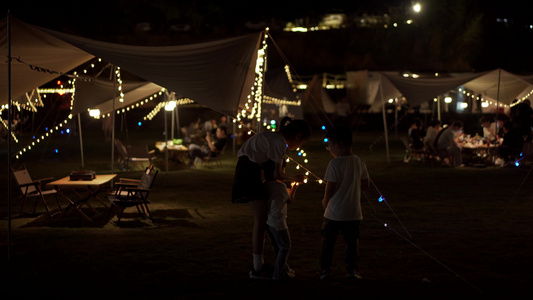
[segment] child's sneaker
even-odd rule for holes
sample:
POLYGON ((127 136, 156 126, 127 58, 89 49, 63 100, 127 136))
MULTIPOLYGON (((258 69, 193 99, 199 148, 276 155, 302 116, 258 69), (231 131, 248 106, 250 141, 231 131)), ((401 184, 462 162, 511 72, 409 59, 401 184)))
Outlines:
POLYGON ((330 280, 332 277, 331 272, 326 270, 321 271, 320 280, 330 280))
POLYGON ((358 271, 348 271, 346 275, 346 278, 360 279, 364 279, 363 278, 358 271))
POLYGON ((264 279, 268 280, 272 279, 272 269, 269 265, 265 264, 264 263, 262 267, 260 270, 256 271, 255 270, 253 266, 252 266, 250 271, 249 273, 249 277, 252 279, 264 279))
POLYGON ((276 280, 291 280, 295 278, 295 274, 293 273, 288 272, 284 272, 281 276, 273 276, 273 279, 276 280))

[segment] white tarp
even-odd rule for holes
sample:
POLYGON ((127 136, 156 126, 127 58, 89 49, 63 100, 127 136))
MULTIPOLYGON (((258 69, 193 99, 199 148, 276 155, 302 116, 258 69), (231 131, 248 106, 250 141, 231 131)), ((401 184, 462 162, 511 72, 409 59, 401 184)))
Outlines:
POLYGON ((101 115, 111 113, 114 109, 118 110, 131 105, 139 101, 158 94, 163 88, 156 84, 149 82, 140 82, 122 83, 122 90, 124 94, 123 102, 120 102, 117 84, 113 82, 101 80, 77 80, 76 85, 76 92, 72 110, 72 114, 82 113, 87 111, 87 109, 98 109, 101 115), (115 104, 113 107, 113 100, 115 104))
POLYGON ((387 78, 401 93, 402 95, 411 106, 416 106, 433 99, 439 95, 454 89, 468 82, 487 74, 487 72, 462 75, 456 77, 438 78, 421 78, 403 77, 401 74, 389 72, 382 72, 383 76, 387 78))
POLYGON ((256 62, 262 35, 258 33, 216 41, 175 46, 134 46, 117 44, 98 41, 41 28, 42 30, 139 77, 159 85, 176 93, 177 98, 186 97, 217 111, 227 115, 234 116, 244 108, 254 83, 256 62))

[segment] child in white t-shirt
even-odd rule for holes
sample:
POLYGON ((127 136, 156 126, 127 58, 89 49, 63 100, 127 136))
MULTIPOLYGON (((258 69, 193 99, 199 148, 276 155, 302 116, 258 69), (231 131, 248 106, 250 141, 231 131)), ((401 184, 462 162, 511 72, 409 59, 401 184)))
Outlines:
POLYGON ((328 144, 327 148, 334 158, 329 163, 324 178, 327 182, 322 203, 325 210, 322 228, 322 241, 320 257, 321 274, 320 279, 327 279, 331 277, 331 268, 333 260, 334 247, 339 233, 343 236, 346 246, 345 257, 346 277, 360 279, 358 262, 359 256, 358 249, 359 229, 360 223, 363 218, 361 206, 361 191, 369 188, 369 176, 366 165, 362 159, 352 153, 351 147, 352 143, 352 131, 347 127, 335 127, 327 132, 328 144))
MULTIPOLYGON (((274 280, 295 278, 294 270, 289 267, 287 262, 291 246, 291 240, 286 220, 287 218, 287 206, 294 198, 296 190, 299 186, 299 182, 291 182, 291 187, 287 188, 286 182, 272 178, 266 177, 264 185, 268 193, 268 199, 267 203, 268 213, 266 230, 271 242, 275 257, 275 263, 272 277, 274 280)), ((283 164, 283 171, 286 169, 283 164)))

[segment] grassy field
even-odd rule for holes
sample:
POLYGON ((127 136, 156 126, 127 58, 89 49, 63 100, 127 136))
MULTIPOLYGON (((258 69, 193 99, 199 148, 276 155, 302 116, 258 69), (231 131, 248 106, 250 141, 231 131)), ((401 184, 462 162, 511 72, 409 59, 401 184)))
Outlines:
MULTIPOLYGON (((17 191, 12 187, 12 221, 7 218, 7 170, 1 173, 2 190, 0 208, 2 263, 0 282, 2 299, 26 299, 42 296, 65 299, 209 299, 222 296, 234 299, 275 299, 330 298, 345 299, 363 296, 374 298, 404 297, 430 299, 448 299, 457 297, 508 298, 531 298, 533 278, 533 233, 531 218, 533 214, 533 190, 530 161, 521 167, 452 168, 415 161, 403 162, 404 147, 397 137, 391 136, 388 162, 384 136, 379 132, 356 132, 354 138, 354 152, 366 161, 373 185, 363 198, 364 220, 361 227, 360 251, 363 280, 355 282, 342 278, 343 240, 338 241, 335 256, 335 280, 326 283, 319 280, 318 261, 322 215, 321 201, 324 185, 316 181, 323 176, 330 155, 325 149, 320 131, 305 145, 310 181, 298 190, 295 201, 289 207, 288 222, 293 244, 288 262, 297 274, 293 281, 254 281, 247 278, 251 262, 251 233, 252 219, 247 204, 231 204, 230 195, 236 158, 230 147, 224 155, 221 168, 188 169, 174 164, 168 172, 161 164, 163 156, 159 154, 158 165, 160 171, 150 195, 154 223, 138 217, 134 209, 127 210, 122 224, 118 226, 106 222, 107 209, 95 203, 101 215, 92 215, 95 221, 92 225, 75 213, 60 219, 46 217, 40 204, 36 215, 18 216, 17 191), (12 245, 8 250, 8 231, 12 245)), ((67 176, 71 170, 81 169, 79 140, 75 137, 52 139, 23 156, 17 163, 24 162, 34 178, 67 176)), ((101 132, 84 133, 84 168, 102 174, 111 172, 111 143, 105 143, 101 132)), ((161 132, 130 132, 130 139, 153 146, 161 132)), ((119 177, 140 178, 140 171, 123 171, 113 167, 119 177)), ((272 263, 273 257, 268 240, 265 247, 265 259, 272 263)), ((300 172, 289 164, 289 172, 300 172)))

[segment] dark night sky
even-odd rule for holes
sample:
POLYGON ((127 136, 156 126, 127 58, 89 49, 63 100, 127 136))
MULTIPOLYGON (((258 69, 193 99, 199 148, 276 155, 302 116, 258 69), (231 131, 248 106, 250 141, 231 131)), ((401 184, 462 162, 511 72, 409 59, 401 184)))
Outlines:
MULTIPOLYGON (((287 21, 308 16, 318 16, 334 9, 340 9, 347 13, 383 13, 392 7, 408 6, 415 1, 403 0, 362 0, 340 1, 330 0, 322 1, 296 0, 290 1, 274 0, 262 2, 245 0, 226 0, 222 1, 206 0, 183 0, 179 1, 163 0, 158 1, 136 0, 118 0, 106 1, 102 0, 82 1, 77 0, 69 1, 60 0, 54 1, 39 1, 19 0, 2 3, 2 9, 6 15, 9 8, 12 15, 29 23, 54 29, 69 28, 76 30, 83 28, 99 28, 98 24, 111 22, 120 23, 125 19, 135 21, 156 17, 164 18, 162 13, 190 20, 196 17, 190 12, 196 12, 206 18, 210 17, 215 21, 231 23, 236 22, 243 23, 248 20, 269 19, 274 17, 287 21)), ((490 15, 512 18, 523 19, 528 18, 533 21, 529 15, 533 6, 533 1, 526 0, 421 0, 422 5, 430 5, 448 3, 479 3, 476 7, 490 15)))
MULTIPOLYGON (((360 0, 342 1, 328 0, 319 2, 306 0, 287 1, 275 0, 262 2, 246 0, 226 0, 222 1, 208 0, 167 0, 151 1, 145 0, 39 1, 19 0, 1 4, 6 15, 9 8, 11 15, 31 24, 96 39, 128 44, 161 44, 194 42, 203 38, 220 38, 245 33, 244 25, 247 21, 256 22, 277 20, 281 23, 307 17, 311 20, 317 20, 327 12, 334 10, 340 10, 351 16, 367 13, 372 14, 381 14, 391 11, 405 12, 414 1, 406 0, 360 0), (152 22, 154 30, 150 34, 153 38, 140 37, 134 32, 135 24, 141 22, 152 22), (177 35, 169 32, 170 24, 191 24, 195 34, 177 35), (161 36, 167 39, 163 43, 161 36)), ((515 28, 525 32, 526 25, 533 24, 533 19, 530 15, 533 7, 533 1, 529 0, 420 0, 426 19, 432 19, 432 24, 446 29, 448 25, 458 24, 465 21, 458 18, 482 14, 484 19, 495 24, 496 18, 506 18, 510 21, 504 25, 511 29, 497 33, 485 32, 483 38, 489 40, 490 47, 483 53, 470 55, 477 58, 484 54, 490 64, 495 55, 502 57, 497 64, 509 57, 513 58, 518 62, 508 62, 512 66, 533 70, 533 63, 519 65, 529 54, 529 49, 533 44, 533 38, 524 39, 524 34, 513 34, 515 28), (506 39, 501 43, 497 42, 506 39)), ((403 58, 392 58, 393 52, 387 54, 384 47, 385 40, 375 40, 376 45, 362 50, 373 55, 378 52, 383 52, 386 57, 369 65, 355 65, 351 68, 397 68, 390 65, 390 61, 405 60, 408 67, 410 63, 403 58)), ((336 44, 338 48, 346 48, 365 41, 357 40, 357 36, 344 37, 339 34, 339 39, 351 41, 351 45, 342 44, 330 37, 329 44, 336 44)), ((454 54, 443 51, 438 59, 442 60, 441 66, 451 65, 441 57, 445 56, 449 61, 454 54)), ((310 41, 302 41, 300 47, 294 47, 294 53, 300 53, 310 41)), ((318 46, 323 48, 320 56, 335 51, 334 47, 318 46)), ((454 36, 443 36, 449 39, 461 33, 461 27, 455 29, 454 36)), ((359 57, 355 57, 352 61, 361 61, 366 58, 362 52, 359 57)), ((343 67, 345 61, 336 62, 336 71, 343 67)), ((286 42, 284 51, 290 51, 289 46, 290 41, 286 42)), ((493 64, 485 68, 494 68, 493 64)), ((428 36, 432 35, 430 30, 428 36)))

